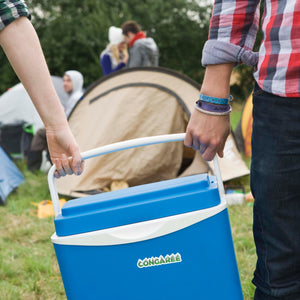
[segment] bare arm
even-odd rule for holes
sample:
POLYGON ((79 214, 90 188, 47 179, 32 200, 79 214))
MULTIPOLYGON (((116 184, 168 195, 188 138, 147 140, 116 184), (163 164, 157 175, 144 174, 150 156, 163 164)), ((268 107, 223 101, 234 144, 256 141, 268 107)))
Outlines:
MULTIPOLYGON (((195 109, 190 119, 187 129, 185 141, 185 145, 194 149, 200 151, 200 143, 206 146, 205 150, 202 154, 203 159, 208 160, 206 161, 212 160, 216 153, 221 157, 223 157, 223 152, 226 140, 230 132, 230 119, 229 115, 221 116, 213 116, 205 114, 195 109)), ((230 91, 230 77, 234 64, 207 65, 205 75, 201 89, 201 93, 213 97, 224 98, 228 98, 230 91)))
POLYGON ((30 21, 25 17, 21 17, 10 24, 0 32, 0 43, 17 75, 25 87, 44 123, 46 129, 48 145, 52 162, 56 165, 58 172, 57 177, 72 173, 81 174, 83 166, 81 160, 79 148, 72 134, 65 116, 62 106, 54 88, 50 75, 40 44, 37 34, 30 21), (67 159, 69 156, 73 157, 72 162, 67 159))

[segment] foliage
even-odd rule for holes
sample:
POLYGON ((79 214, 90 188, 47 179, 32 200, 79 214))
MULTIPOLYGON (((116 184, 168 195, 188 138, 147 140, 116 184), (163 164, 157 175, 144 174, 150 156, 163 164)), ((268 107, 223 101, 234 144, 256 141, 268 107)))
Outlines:
MULTIPOLYGON (((107 36, 109 25, 120 26, 127 20, 136 20, 149 37, 153 37, 160 49, 160 66, 170 68, 183 73, 200 82, 203 76, 203 69, 201 65, 201 53, 203 45, 207 38, 211 5, 200 6, 197 0, 176 0, 172 1, 130 0, 126 1, 94 0, 26 0, 32 14, 32 20, 40 39, 51 74, 61 76, 67 69, 76 69, 83 73, 85 80, 85 87, 102 76, 102 72, 99 61, 99 55, 109 42, 107 36)), ((0 94, 18 81, 4 56, 2 51, 0 57, 1 62, 0 89, 0 94)))

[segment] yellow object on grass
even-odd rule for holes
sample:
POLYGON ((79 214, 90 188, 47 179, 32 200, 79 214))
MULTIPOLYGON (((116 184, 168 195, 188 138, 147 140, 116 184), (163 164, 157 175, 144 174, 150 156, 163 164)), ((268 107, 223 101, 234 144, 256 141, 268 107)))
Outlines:
MULTIPOLYGON (((54 216, 54 211, 52 201, 48 200, 44 200, 39 203, 31 203, 36 206, 37 206, 37 214, 38 218, 45 218, 49 217, 54 216)), ((60 199, 59 201, 61 209, 66 202, 66 200, 65 199, 60 199)))

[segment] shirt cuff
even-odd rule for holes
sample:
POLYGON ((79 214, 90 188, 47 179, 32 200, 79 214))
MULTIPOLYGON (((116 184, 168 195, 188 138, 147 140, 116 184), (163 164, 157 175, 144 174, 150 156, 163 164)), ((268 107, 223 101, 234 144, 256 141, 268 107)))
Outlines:
POLYGON ((215 40, 208 40, 205 44, 203 49, 202 58, 202 64, 205 68, 206 65, 212 65, 226 63, 244 63, 249 66, 256 67, 258 60, 258 53, 250 50, 246 50, 246 49, 240 46, 226 42, 215 40))
POLYGON ((1 1, 0 10, 0 31, 15 20, 19 18, 24 16, 28 18, 29 19, 31 19, 31 16, 27 6, 22 0, 17 0, 19 1, 14 0, 16 1, 1 1))

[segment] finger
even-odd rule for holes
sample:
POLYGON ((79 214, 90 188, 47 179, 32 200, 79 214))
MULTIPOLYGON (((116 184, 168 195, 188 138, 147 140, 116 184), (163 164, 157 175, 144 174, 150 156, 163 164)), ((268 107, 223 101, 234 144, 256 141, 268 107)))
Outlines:
POLYGON ((59 171, 55 170, 54 175, 55 178, 59 179, 61 177, 58 172, 59 171))
POLYGON ((61 161, 60 159, 54 159, 55 164, 56 168, 57 171, 60 176, 65 176, 66 174, 62 166, 61 161))
POLYGON ((64 170, 66 174, 71 175, 73 174, 73 172, 70 165, 71 163, 71 159, 70 161, 64 153, 62 156, 61 163, 62 161, 62 167, 64 170))
POLYGON ((72 157, 72 162, 71 166, 72 170, 73 171, 75 175, 80 175, 83 171, 84 165, 82 160, 81 157, 80 152, 78 147, 76 150, 75 150, 71 153, 72 157))
POLYGON ((227 142, 225 142, 221 144, 218 151, 217 152, 220 158, 223 158, 224 157, 224 153, 225 143, 227 142))
POLYGON ((79 167, 77 175, 81 175, 84 169, 85 163, 84 161, 81 161, 81 163, 79 167))
POLYGON ((211 146, 208 146, 202 155, 202 158, 207 161, 212 161, 215 156, 217 152, 217 150, 215 146, 209 145, 211 146))
POLYGON ((191 132, 187 131, 185 137, 184 141, 184 145, 187 147, 192 147, 192 143, 193 141, 191 132))
POLYGON ((202 143, 200 143, 199 151, 202 155, 204 153, 207 148, 207 145, 206 145, 202 143))
POLYGON ((200 142, 198 138, 198 137, 193 136, 192 142, 193 144, 192 143, 192 148, 196 151, 198 151, 200 148, 200 142))

